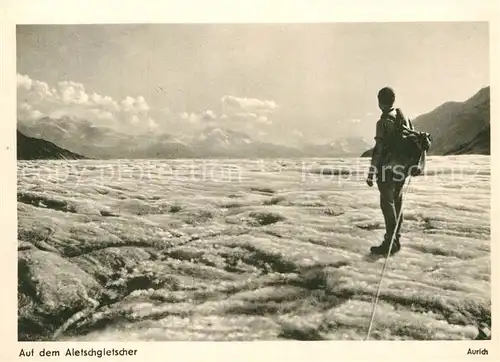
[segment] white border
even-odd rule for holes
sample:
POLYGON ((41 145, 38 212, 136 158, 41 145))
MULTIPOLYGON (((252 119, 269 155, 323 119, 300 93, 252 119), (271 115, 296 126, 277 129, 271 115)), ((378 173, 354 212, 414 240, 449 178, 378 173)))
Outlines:
MULTIPOLYGON (((319 1, 260 1, 150 1, 95 1, 48 0, 44 1, 0 0, 0 68, 0 158, 2 167, 0 189, 0 229, 3 235, 0 245, 0 266, 3 277, 2 300, 4 304, 0 311, 0 361, 15 361, 21 348, 42 348, 41 343, 17 343, 17 250, 15 130, 16 126, 16 81, 15 24, 145 23, 197 23, 326 22, 474 21, 490 21, 490 69, 492 137, 496 137, 499 117, 497 84, 499 75, 495 66, 499 61, 499 36, 500 2, 492 0, 431 0, 408 2, 383 0, 319 1)), ((315 361, 350 360, 441 361, 500 360, 497 328, 499 324, 493 319, 493 341, 439 342, 357 342, 353 341, 337 342, 233 342, 75 343, 75 347, 123 347, 139 349, 138 360, 199 361, 249 361, 264 360, 315 361), (487 347, 490 355, 477 357, 465 356, 468 348, 487 347)), ((498 220, 498 192, 492 187, 492 275, 491 286, 497 284, 497 229, 494 220, 498 220)), ((497 143, 492 139, 492 186, 496 184, 498 164, 496 157, 497 143)), ((498 288, 492 288, 492 315, 497 316, 498 288)), ((72 344, 66 343, 43 343, 44 348, 63 348, 72 344)), ((50 360, 70 360, 61 356, 50 360)), ((30 361, 42 361, 37 357, 31 357, 30 361)), ((77 360, 91 360, 80 356, 77 360)), ((113 359, 106 356, 106 362, 113 359)))

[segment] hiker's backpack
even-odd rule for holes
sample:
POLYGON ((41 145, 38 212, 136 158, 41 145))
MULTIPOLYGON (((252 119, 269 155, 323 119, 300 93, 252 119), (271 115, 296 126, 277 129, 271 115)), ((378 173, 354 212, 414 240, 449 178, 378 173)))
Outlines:
POLYGON ((430 134, 426 132, 419 132, 414 129, 410 119, 405 118, 401 110, 397 107, 396 112, 396 117, 394 121, 396 126, 393 142, 392 152, 398 153, 398 158, 404 160, 405 171, 407 175, 416 176, 422 175, 425 168, 426 158, 426 154, 432 143, 432 139, 430 134))

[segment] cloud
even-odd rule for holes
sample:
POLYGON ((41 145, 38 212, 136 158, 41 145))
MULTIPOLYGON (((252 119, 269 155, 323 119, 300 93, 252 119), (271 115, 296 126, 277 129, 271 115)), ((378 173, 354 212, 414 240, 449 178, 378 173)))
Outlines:
POLYGON ((276 102, 268 100, 261 100, 254 98, 244 98, 228 95, 226 95, 221 98, 221 102, 224 114, 224 119, 243 122, 253 122, 268 125, 272 124, 272 121, 270 117, 274 111, 278 108, 276 102))
POLYGON ((18 117, 23 118, 21 119, 33 120, 38 119, 43 117, 43 115, 40 111, 33 109, 33 107, 29 104, 25 102, 18 107, 18 117))
POLYGON ((279 107, 274 101, 265 100, 261 100, 253 98, 242 98, 229 95, 224 95, 221 99, 223 105, 228 108, 232 108, 242 110, 247 112, 256 113, 269 113, 273 111, 279 107))
POLYGON ((193 125, 202 125, 206 122, 210 121, 216 118, 214 114, 210 111, 206 111, 202 113, 197 113, 183 112, 179 115, 181 120, 193 125))
POLYGON ((99 107, 110 112, 117 112, 121 109, 117 102, 112 99, 111 97, 107 96, 102 96, 98 94, 94 93, 93 93, 90 98, 94 105, 99 106, 99 107))
POLYGON ((211 110, 207 110, 202 113, 201 118, 204 121, 208 122, 216 120, 217 118, 216 114, 211 110))
POLYGON ((138 98, 134 99, 133 97, 127 96, 125 99, 120 102, 121 107, 122 105, 122 110, 126 111, 127 112, 147 112, 149 109, 149 107, 144 98, 145 97, 139 96, 138 98))
POLYGON ((32 79, 26 75, 17 74, 17 87, 18 97, 17 114, 19 122, 34 121, 47 116, 53 118, 69 117, 88 120, 94 124, 118 128, 123 131, 152 128, 159 127, 150 114, 150 108, 143 96, 134 97, 128 96, 118 102, 111 97, 95 93, 89 94, 82 83, 70 81, 60 81, 52 88, 47 83, 32 79))
POLYGON ((193 113, 183 112, 179 115, 180 119, 192 124, 198 123, 201 119, 201 117, 199 114, 193 113))
POLYGON ((360 124, 361 122, 361 120, 359 119, 352 119, 350 122, 350 123, 355 124, 360 124))
POLYGON ((51 90, 48 84, 44 82, 33 80, 27 76, 17 74, 18 104, 27 104, 33 106, 33 105, 43 101, 53 101, 55 97, 54 94, 58 92, 54 89, 51 90))
POLYGON ((64 104, 85 104, 89 103, 89 97, 85 90, 83 84, 74 82, 63 81, 58 83, 59 92, 62 100, 64 104))
MULTIPOLYGON (((259 115, 255 113, 236 113, 232 115, 232 119, 235 120, 241 121, 245 121, 255 123, 266 124, 270 124, 272 123, 268 116, 263 115, 259 115)), ((226 120, 230 117, 226 116, 226 120)))
POLYGON ((223 108, 220 117, 213 110, 207 110, 198 113, 186 112, 179 113, 178 117, 183 123, 182 129, 186 131, 191 130, 198 130, 208 126, 220 127, 238 130, 242 129, 253 130, 259 126, 272 124, 270 112, 278 106, 273 101, 261 101, 257 99, 240 98, 229 96, 223 96, 221 100, 223 108))
POLYGON ((31 88, 32 82, 33 82, 30 77, 24 75, 18 74, 17 75, 17 87, 19 88, 23 88, 27 89, 31 88))
POLYGON ((272 123, 268 117, 266 116, 260 116, 255 120, 259 123, 267 124, 271 124, 272 123))
POLYGON ((259 117, 257 114, 253 113, 234 113, 232 116, 242 120, 255 120, 259 117))

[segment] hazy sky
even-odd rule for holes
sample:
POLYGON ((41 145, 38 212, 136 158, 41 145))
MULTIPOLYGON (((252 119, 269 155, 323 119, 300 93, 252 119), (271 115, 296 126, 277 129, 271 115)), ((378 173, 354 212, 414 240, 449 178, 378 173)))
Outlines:
POLYGON ((372 139, 378 114, 376 95, 379 88, 388 85, 395 87, 398 105, 410 116, 422 114, 449 100, 463 101, 489 83, 488 27, 486 23, 360 23, 326 24, 229 25, 91 25, 19 26, 17 36, 17 62, 20 117, 75 115, 88 118, 95 117, 95 122, 120 122, 139 129, 150 127, 171 132, 190 132, 208 122, 242 130, 271 139, 286 141, 303 137, 308 140, 328 140, 343 136, 363 136, 372 139))

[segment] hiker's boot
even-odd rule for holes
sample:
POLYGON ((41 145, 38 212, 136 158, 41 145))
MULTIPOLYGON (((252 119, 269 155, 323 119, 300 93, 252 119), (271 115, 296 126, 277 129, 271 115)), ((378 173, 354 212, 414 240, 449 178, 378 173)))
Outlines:
MULTIPOLYGON (((384 239, 384 240, 379 246, 371 247, 370 250, 372 254, 379 255, 387 255, 389 248, 390 244, 390 240, 384 239)), ((394 240, 394 241, 391 248, 391 252, 390 255, 392 255, 396 253, 401 249, 400 245, 399 238, 398 238, 394 240)))
POLYGON ((370 248, 370 250, 371 254, 378 255, 382 255, 387 254, 388 250, 388 248, 387 243, 383 242, 382 243, 382 244, 378 246, 374 246, 370 248))

